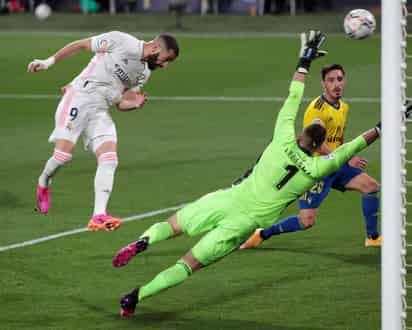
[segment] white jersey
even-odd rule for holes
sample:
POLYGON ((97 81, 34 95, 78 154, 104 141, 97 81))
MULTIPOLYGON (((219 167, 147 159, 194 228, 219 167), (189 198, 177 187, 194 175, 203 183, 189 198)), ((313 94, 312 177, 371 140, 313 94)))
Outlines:
POLYGON ((146 62, 142 61, 143 46, 144 42, 128 34, 117 31, 112 31, 91 38, 91 50, 96 53, 87 66, 71 83, 71 86, 80 88, 89 83, 94 84, 107 100, 110 105, 118 103, 124 90, 143 86, 149 79, 151 72, 146 62))

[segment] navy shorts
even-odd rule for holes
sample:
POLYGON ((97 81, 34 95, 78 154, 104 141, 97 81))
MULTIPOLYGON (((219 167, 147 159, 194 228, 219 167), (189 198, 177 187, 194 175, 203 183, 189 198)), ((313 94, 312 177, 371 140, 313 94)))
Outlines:
POLYGON ((362 169, 355 168, 351 166, 346 162, 338 171, 333 173, 322 180, 317 182, 312 188, 299 199, 299 209, 310 209, 317 208, 321 205, 322 201, 326 198, 332 188, 343 192, 346 190, 345 186, 351 179, 363 173, 362 169))

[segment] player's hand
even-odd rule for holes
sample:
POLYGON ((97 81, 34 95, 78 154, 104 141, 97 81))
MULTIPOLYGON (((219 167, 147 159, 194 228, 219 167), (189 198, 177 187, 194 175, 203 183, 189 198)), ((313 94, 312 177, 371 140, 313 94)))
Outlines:
POLYGON ((27 71, 32 73, 35 72, 40 71, 44 71, 46 70, 55 63, 54 57, 50 57, 49 59, 43 60, 36 59, 29 63, 28 68, 27 66, 27 71))
POLYGON ((148 98, 148 94, 145 92, 141 94, 140 93, 136 94, 136 98, 135 101, 137 106, 135 107, 139 108, 143 107, 146 103, 148 98))
POLYGON ((351 158, 348 163, 351 167, 357 168, 363 170, 365 170, 367 166, 368 162, 367 159, 356 156, 352 158, 351 158))
POLYGON ((327 52, 323 50, 320 50, 320 48, 326 39, 326 35, 319 31, 310 30, 310 31, 306 33, 302 33, 300 36, 301 42, 301 46, 299 56, 299 61, 297 67, 297 71, 301 73, 307 74, 309 71, 310 65, 312 61, 327 54, 327 52))
POLYGON ((117 105, 118 110, 121 111, 130 111, 138 108, 142 108, 145 104, 147 101, 148 96, 147 93, 137 93, 131 90, 127 90, 129 91, 124 92, 120 101, 117 105))

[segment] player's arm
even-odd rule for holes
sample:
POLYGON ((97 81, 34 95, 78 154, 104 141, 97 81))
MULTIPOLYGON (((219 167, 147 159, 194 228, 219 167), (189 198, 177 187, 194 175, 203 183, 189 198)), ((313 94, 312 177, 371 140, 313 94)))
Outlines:
POLYGON ((81 51, 91 51, 91 38, 87 38, 72 42, 68 44, 55 53, 55 54, 44 60, 35 59, 28 65, 27 72, 34 72, 47 70, 51 66, 60 61, 81 51))
MULTIPOLYGON (((378 139, 381 133, 381 122, 378 122, 375 127, 365 132, 360 136, 348 143, 343 144, 332 153, 330 157, 326 157, 320 160, 318 170, 318 178, 323 177, 337 170, 346 162, 356 154, 378 139), (330 162, 329 160, 334 160, 330 162)), ((410 118, 412 114, 412 105, 405 106, 403 115, 407 118, 410 118)))
POLYGON ((364 149, 378 139, 380 135, 380 122, 376 127, 369 130, 365 132, 361 135, 349 142, 342 145, 335 150, 329 155, 318 158, 317 167, 316 165, 315 173, 313 173, 314 177, 319 179, 324 177, 338 170, 339 168, 356 154, 364 149))
MULTIPOLYGON (((352 167, 357 168, 361 170, 365 170, 368 164, 368 160, 365 158, 357 156, 353 156, 348 162, 348 164, 352 167)), ((344 134, 342 137, 342 145, 344 142, 344 134)), ((345 128, 344 129, 345 131, 345 128)))
POLYGON ((301 44, 300 55, 296 71, 293 76, 289 89, 289 94, 280 111, 276 123, 274 133, 274 138, 281 138, 284 140, 295 139, 295 134, 294 125, 296 116, 303 97, 305 76, 309 71, 310 67, 312 61, 326 54, 327 53, 319 49, 327 37, 319 31, 310 31, 307 33, 301 33, 301 44))

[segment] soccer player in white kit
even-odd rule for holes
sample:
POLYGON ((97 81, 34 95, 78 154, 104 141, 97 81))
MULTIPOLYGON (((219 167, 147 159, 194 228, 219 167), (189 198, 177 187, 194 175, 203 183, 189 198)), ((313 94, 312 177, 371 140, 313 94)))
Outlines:
POLYGON ((143 106, 147 98, 146 94, 141 91, 141 87, 148 81, 152 70, 159 68, 166 68, 179 54, 179 48, 176 39, 169 35, 160 35, 151 41, 147 42, 138 39, 128 34, 116 31, 106 33, 70 43, 46 60, 35 59, 28 66, 28 72, 36 72, 46 70, 55 63, 80 51, 93 51, 95 55, 84 70, 69 84, 63 88, 64 94, 58 106, 55 116, 55 128, 50 136, 49 141, 55 144, 54 152, 51 158, 47 161, 39 178, 36 195, 37 199, 37 210, 43 214, 47 214, 50 207, 50 190, 51 180, 58 170, 72 160, 72 154, 78 139, 82 135, 86 147, 96 155, 97 167, 94 184, 95 192, 95 199, 93 215, 88 224, 88 229, 92 231, 103 230, 111 231, 117 229, 121 225, 121 221, 107 213, 107 206, 113 186, 115 170, 118 164, 116 127, 109 112, 110 106, 115 105, 119 111, 129 111, 143 106))

